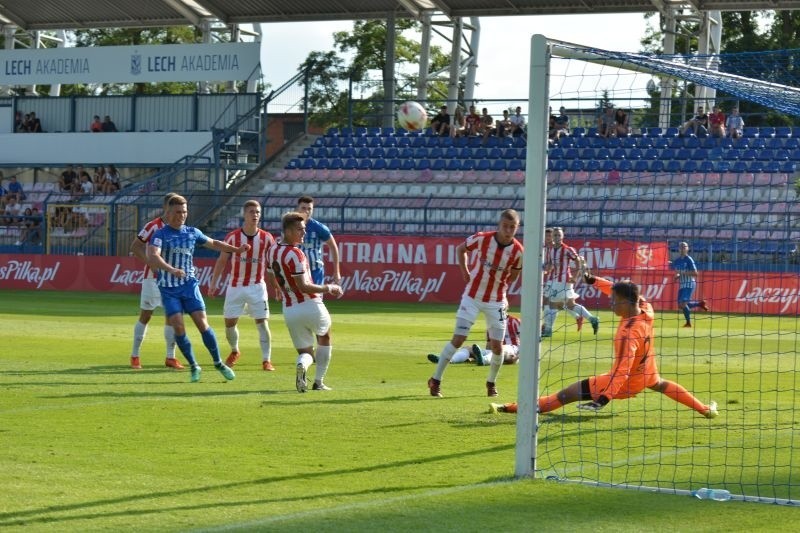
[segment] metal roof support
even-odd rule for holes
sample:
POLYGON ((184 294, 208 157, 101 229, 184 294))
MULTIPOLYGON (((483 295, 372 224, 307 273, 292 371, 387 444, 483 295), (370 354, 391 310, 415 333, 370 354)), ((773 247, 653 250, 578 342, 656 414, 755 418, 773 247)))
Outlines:
POLYGON ((448 85, 448 112, 453 119, 459 95, 459 80, 461 61, 460 57, 463 23, 462 18, 458 17, 452 20, 453 24, 453 36, 452 43, 448 85))
POLYGON ((478 17, 470 17, 471 32, 469 49, 470 56, 466 61, 466 73, 464 95, 464 101, 474 105, 474 99, 473 101, 475 83, 477 71, 477 59, 479 50, 480 34, 480 22, 478 17))
MULTIPOLYGON (((675 82, 673 78, 666 76, 661 76, 660 81, 659 123, 659 127, 665 129, 670 127, 672 95, 675 82)), ((676 24, 675 10, 672 8, 667 8, 662 10, 660 15, 664 29, 663 50, 665 55, 671 55, 675 53, 675 46, 676 24)))
POLYGON ((431 12, 425 12, 422 17, 422 29, 417 88, 417 101, 424 102, 428 100, 427 90, 427 86, 429 78, 430 42, 431 38, 431 12))
POLYGON ((395 85, 395 74, 396 20, 394 12, 390 12, 387 17, 386 22, 387 26, 386 37, 386 59, 384 64, 383 81, 384 89, 383 110, 381 120, 382 127, 393 127, 394 115, 395 85))

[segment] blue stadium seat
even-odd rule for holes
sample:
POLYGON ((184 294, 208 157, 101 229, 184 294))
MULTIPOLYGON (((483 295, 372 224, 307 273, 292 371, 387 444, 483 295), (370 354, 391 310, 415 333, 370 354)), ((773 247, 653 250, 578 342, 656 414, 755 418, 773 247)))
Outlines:
POLYGON ((679 149, 683 147, 684 147, 684 138, 680 137, 669 138, 669 146, 670 148, 679 149))
POLYGON ((794 173, 796 169, 797 166, 795 162, 791 161, 788 161, 780 163, 780 172, 790 173, 794 173))
POLYGON ((791 137, 786 139, 785 139, 783 148, 787 150, 791 150, 795 149, 800 148, 800 138, 797 138, 791 137))
POLYGON ((748 171, 753 172, 760 172, 763 170, 764 166, 764 162, 760 160, 754 160, 749 163, 748 167, 748 171))
POLYGON ((296 169, 300 168, 301 164, 301 160, 297 158, 294 158, 289 161, 285 167, 287 169, 296 169))
POLYGON ((513 138, 513 147, 520 148, 525 148, 527 145, 527 139, 521 136, 518 136, 513 138))
POLYGON ((571 129, 571 136, 574 137, 583 137, 585 134, 585 128, 581 127, 575 127, 571 129))
POLYGON ((554 161, 554 165, 552 170, 559 171, 567 171, 569 168, 570 163, 566 160, 561 159, 563 160, 558 160, 554 161))
POLYGON ((569 160, 579 159, 579 149, 575 148, 568 148, 564 153, 564 154, 563 158, 569 160))
POLYGON ((672 148, 665 148, 661 150, 659 157, 660 160, 665 161, 675 159, 675 155, 676 153, 674 149, 672 148))
POLYGON ((440 159, 434 159, 430 166, 431 170, 438 171, 445 170, 446 168, 446 162, 444 159, 438 158, 440 159))
POLYGON ((715 164, 715 162, 710 160, 704 160, 699 162, 699 171, 707 173, 716 171, 715 164))
POLYGON ((684 147, 691 149, 695 149, 700 147, 702 142, 698 137, 688 137, 684 138, 684 147))
POLYGON ((768 161, 774 159, 775 151, 770 149, 762 149, 757 152, 756 159, 763 161, 768 161))
POLYGON ((649 160, 651 161, 659 158, 660 153, 658 149, 654 148, 649 148, 644 151, 644 152, 642 156, 642 159, 649 160))
POLYGON ((439 146, 440 142, 440 140, 445 138, 438 136, 431 136, 423 138, 425 139, 425 146, 429 148, 431 148, 439 146))
POLYGON ((596 151, 595 155, 595 159, 600 160, 605 160, 610 159, 611 155, 611 151, 607 148, 598 148, 596 151))
POLYGON ((458 147, 459 148, 467 147, 468 145, 468 139, 465 137, 458 137, 454 139, 454 146, 458 147))
POLYGON ((390 147, 385 150, 385 156, 383 156, 387 159, 398 158, 400 153, 399 149, 396 147, 390 147))
POLYGON ((359 126, 355 128, 353 135, 356 136, 363 136, 367 134, 367 128, 363 126, 359 126))
POLYGON ((750 148, 757 149, 762 149, 766 147, 766 140, 768 139, 762 138, 753 138, 748 140, 748 145, 750 148))
POLYGON ((523 169, 524 168, 522 159, 513 159, 508 161, 507 168, 508 171, 518 171, 523 169))
POLYGON ((474 156, 472 148, 468 147, 464 147, 459 150, 459 157, 463 159, 469 159, 474 157, 474 156))
POLYGON ((617 148, 621 146, 621 142, 620 138, 616 137, 609 137, 611 138, 606 138, 605 146, 606 148, 611 149, 617 148))
POLYGON ((775 136, 776 131, 775 127, 769 126, 763 126, 759 128, 759 135, 758 133, 759 138, 769 138, 775 136))
POLYGON ((415 148, 426 147, 426 138, 424 137, 412 137, 414 138, 410 138, 411 142, 410 147, 415 148))
POLYGON ((330 169, 334 169, 334 170, 343 168, 343 163, 342 159, 338 158, 334 158, 330 160, 330 163, 328 167, 330 169))
POLYGON ((548 157, 553 160, 562 159, 564 158, 564 151, 562 148, 558 147, 554 147, 549 149, 548 153, 548 157))
POLYGON ((462 165, 462 170, 466 171, 473 170, 474 170, 476 166, 476 162, 474 159, 470 158, 468 159, 463 159, 461 163, 462 165))
POLYGON ((475 170, 480 171, 487 171, 491 169, 491 161, 487 159, 481 159, 479 160, 478 160, 476 165, 475 170))
POLYGON ((508 147, 503 154, 503 158, 506 159, 514 159, 519 158, 519 153, 517 149, 517 148, 512 147, 508 147))
POLYGON ((467 140, 468 140, 467 145, 475 148, 481 146, 482 146, 482 139, 479 137, 468 137, 467 140))
POLYGON ((367 146, 379 146, 381 141, 379 137, 370 137, 372 138, 364 137, 352 137, 352 146, 359 148, 367 146))
POLYGON ((783 149, 784 140, 783 138, 775 137, 770 138, 766 139, 766 148, 773 149, 783 149))
POLYGON ((709 153, 707 149, 703 148, 696 148, 691 155, 691 159, 698 161, 700 161, 709 159, 709 153))
POLYGON ((360 159, 358 162, 358 169, 361 170, 368 170, 374 168, 374 166, 372 160, 368 158, 363 158, 365 159, 360 159))
POLYGON ((723 152, 723 159, 730 161, 734 161, 740 159, 742 151, 736 148, 732 148, 723 152))
POLYGON ((775 137, 778 138, 783 138, 783 139, 791 137, 792 133, 792 128, 787 126, 780 126, 775 128, 775 137))
POLYGON ((304 148, 300 156, 300 157, 304 158, 313 157, 314 152, 314 148, 312 147, 307 147, 305 148, 304 148))
POLYGON ((780 162, 778 161, 773 160, 771 161, 767 161, 764 166, 763 168, 764 172, 773 173, 781 172, 780 171, 780 162))
POLYGON ((395 137, 405 137, 408 133, 405 129, 401 127, 397 127, 395 130, 395 134, 394 132, 395 137))
POLYGON ((430 169, 431 167, 431 160, 426 158, 424 159, 420 159, 416 162, 415 169, 418 170, 423 170, 430 169))
POLYGON ((773 159, 779 161, 786 161, 790 159, 789 151, 785 149, 779 149, 774 152, 774 154, 773 159))
POLYGON ((341 158, 343 155, 343 149, 337 146, 333 146, 335 147, 330 147, 328 150, 328 157, 333 158, 341 158))
POLYGON ((391 136, 395 135, 395 128, 391 127, 382 127, 380 130, 380 135, 385 137, 387 136, 391 136))
POLYGON ((398 156, 402 159, 413 159, 414 157, 414 149, 409 147, 405 147, 407 148, 402 148, 399 152, 398 156))
POLYGON ((401 137, 397 138, 397 146, 401 148, 407 147, 411 147, 412 138, 406 137, 401 137))
POLYGON ((413 170, 416 168, 415 161, 412 159, 404 159, 402 160, 401 161, 401 170, 413 170))
POLYGON ((645 135, 648 137, 658 137, 662 136, 663 132, 661 128, 659 127, 648 127, 645 131, 645 135))
POLYGON ((677 150, 675 158, 681 160, 687 160, 691 158, 691 154, 692 154, 691 150, 688 148, 681 148, 677 150))
POLYGON ((690 160, 685 160, 682 166, 681 170, 685 172, 695 172, 698 170, 698 166, 696 161, 694 160, 688 159, 690 160))
POLYGON ((499 141, 497 145, 498 146, 506 148, 511 147, 512 147, 514 143, 514 139, 511 137, 501 137, 503 138, 494 137, 499 141))
POLYGON ((387 168, 388 166, 386 159, 382 158, 377 158, 379 159, 375 159, 374 163, 372 165, 372 169, 377 170, 382 170, 387 168))
POLYGON ((339 129, 336 127, 331 127, 326 131, 325 136, 331 137, 340 135, 339 134, 339 129))
POLYGON ((681 161, 674 159, 667 161, 665 170, 672 173, 681 171, 681 161))
POLYGON ((491 170, 496 171, 505 171, 506 169, 506 161, 503 159, 496 159, 492 161, 492 163, 491 170))
POLYGON ((444 157, 444 153, 442 149, 442 148, 437 146, 437 147, 430 148, 428 155, 429 158, 434 159, 440 159, 444 157))
POLYGON ((446 170, 451 171, 455 171, 462 170, 462 163, 460 159, 456 158, 452 158, 447 161, 447 163, 446 170))
POLYGON ((628 160, 621 160, 616 162, 616 170, 621 171, 629 171, 633 170, 633 162, 632 162, 628 160))
POLYGON ((759 132, 759 128, 757 127, 751 127, 745 126, 743 129, 743 137, 746 138, 752 138, 757 137, 759 132))
POLYGON ((733 162, 731 166, 731 171, 737 173, 742 173, 747 171, 747 162, 743 160, 738 160, 733 162))
POLYGON ((358 160, 354 158, 348 158, 344 160, 342 167, 342 168, 348 170, 357 169, 359 164, 358 160))
POLYGON ((795 149, 790 152, 790 159, 791 161, 800 162, 800 148, 796 149, 795 149))
POLYGON ((653 172, 664 172, 665 168, 665 164, 663 160, 658 159, 658 160, 653 161, 650 165, 650 171, 653 172))
POLYGON ((723 158, 723 152, 724 154, 723 148, 719 147, 720 146, 716 146, 707 150, 707 157, 712 160, 719 160, 723 158))
POLYGON ((444 158, 450 159, 454 159, 459 157, 458 147, 450 146, 444 150, 444 158))
POLYGON ((607 141, 608 141, 605 137, 593 136, 588 138, 589 146, 593 148, 603 148, 607 147, 607 141))
MULTIPOLYGON (((633 169, 634 171, 639 172, 646 172, 650 170, 649 166, 649 162, 646 160, 637 160, 634 164, 633 169)), ((621 167, 619 170, 623 170, 621 167)))
POLYGON ((612 150, 610 158, 617 161, 626 159, 627 157, 627 152, 625 148, 619 147, 612 150))
POLYGON ((488 152, 486 148, 482 147, 477 147, 479 148, 474 149, 473 156, 476 159, 486 159, 488 156, 488 152))
MULTIPOLYGON (((630 149, 636 147, 637 147, 637 139, 645 139, 649 141, 648 137, 623 137, 621 140, 621 147, 626 149, 630 149)), ((648 147, 652 146, 652 142, 651 144, 648 147)))
POLYGON ((568 170, 573 171, 583 171, 584 169, 584 161, 579 159, 569 161, 569 165, 568 170))
MULTIPOLYGON (((370 148, 366 147, 362 147, 358 149, 356 153, 356 157, 360 159, 372 157, 370 148)), ((380 150, 383 151, 383 148, 379 146, 380 147, 376 147, 376 150, 380 150)))
MULTIPOLYGON (((595 152, 594 148, 582 148, 584 149, 580 149, 578 156, 581 159, 586 160, 590 160, 595 158, 595 152)), ((568 155, 567 158, 569 159, 568 155)))
POLYGON ((368 157, 375 159, 382 158, 386 157, 386 152, 384 148, 380 146, 379 147, 373 148, 369 153, 368 157))
POLYGON ((353 157, 352 158, 356 157, 356 150, 353 146, 342 147, 341 152, 338 156, 344 159, 353 157))
POLYGON ((309 169, 313 167, 307 166, 312 164, 314 169, 327 169, 330 165, 330 161, 326 158, 321 158, 314 160, 304 160, 302 168, 309 169))
POLYGON ((731 164, 730 161, 722 160, 713 161, 714 165, 714 172, 729 172, 731 164))
POLYGON ((398 158, 394 158, 389 160, 387 165, 387 169, 392 170, 397 170, 401 168, 402 164, 400 159, 398 158))
POLYGON ((597 127, 589 127, 586 131, 585 136, 588 137, 598 137, 597 127))
POLYGON ((739 158, 740 160, 751 161, 756 159, 757 158, 757 154, 756 150, 752 149, 746 149, 741 153, 739 158))
POLYGON ((397 138, 392 136, 393 137, 382 137, 381 140, 381 146, 386 147, 394 147, 398 145, 398 140, 397 138))
POLYGON ((616 161, 609 159, 605 159, 607 160, 602 160, 600 163, 600 170, 605 172, 609 172, 617 169, 617 166, 616 161))
POLYGON ((664 149, 669 147, 669 139, 666 137, 658 137, 660 138, 656 138, 652 139, 652 147, 659 149, 664 149))
POLYGON ((579 137, 574 139, 575 140, 574 147, 579 149, 584 148, 590 147, 592 146, 591 141, 589 138, 583 137, 579 137))
POLYGON ((678 127, 668 127, 665 131, 663 135, 665 137, 678 137, 680 133, 680 131, 678 127))
POLYGON ((585 161, 585 170, 588 171, 599 171, 600 169, 600 161, 593 159, 585 161))
POLYGON ((488 150, 488 155, 486 156, 490 159, 499 159, 503 156, 503 152, 500 147, 496 147, 488 150))
POLYGON ((418 147, 414 149, 413 154, 413 158, 418 159, 424 159, 428 158, 428 149, 424 147, 418 147))
POLYGON ((353 135, 353 129, 350 127, 343 127, 339 129, 339 136, 342 137, 348 137, 353 135))
MULTIPOLYGON (((557 146, 561 148, 566 148, 571 147, 575 145, 575 139, 569 136, 563 136, 557 141, 557 146)), ((522 139, 522 137, 517 137, 517 139, 522 139)))

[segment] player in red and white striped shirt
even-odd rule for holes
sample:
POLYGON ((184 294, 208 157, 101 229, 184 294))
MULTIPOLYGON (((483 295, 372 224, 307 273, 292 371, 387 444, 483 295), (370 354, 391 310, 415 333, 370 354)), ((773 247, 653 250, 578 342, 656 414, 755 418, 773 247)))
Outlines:
POLYGON ((323 381, 330 363, 332 348, 330 332, 331 317, 319 294, 327 293, 337 297, 342 295, 341 286, 334 284, 317 285, 312 282, 308 259, 300 246, 305 236, 305 216, 296 212, 289 212, 282 217, 282 240, 268 250, 269 276, 281 290, 283 306, 283 316, 298 355, 296 366, 296 387, 299 392, 306 392, 307 388, 306 372, 312 363, 316 362, 315 378, 312 390, 330 390, 323 381))
MULTIPOLYGON (((141 346, 146 334, 148 324, 156 308, 162 305, 160 292, 156 283, 155 275, 146 262, 146 246, 155 231, 163 227, 165 223, 163 215, 148 222, 133 240, 130 246, 130 252, 145 263, 140 294, 140 313, 139 318, 134 327, 133 345, 131 353, 131 369, 141 369, 140 354, 141 346)), ((175 357, 175 339, 174 330, 165 316, 164 336, 166 344, 166 352, 165 367, 182 370, 183 366, 175 357)), ((172 192, 165 195, 163 205, 165 213, 169 199, 177 194, 172 192)))
POLYGON ((548 254, 546 265, 551 277, 549 299, 549 307, 545 310, 544 325, 541 335, 543 337, 552 337, 553 326, 560 310, 565 309, 576 318, 580 331, 584 318, 588 318, 592 326, 593 334, 597 333, 599 326, 599 320, 595 317, 584 307, 576 302, 578 295, 574 290, 574 283, 582 276, 583 260, 572 247, 563 242, 564 233, 562 228, 557 227, 553 229, 553 245, 548 254))
POLYGON ((486 385, 487 395, 491 397, 497 396, 496 379, 503 361, 502 346, 506 326, 508 285, 517 279, 521 271, 523 248, 515 236, 520 224, 519 214, 514 209, 507 209, 500 213, 497 231, 479 232, 469 237, 458 247, 456 252, 463 277, 467 284, 457 313, 455 330, 452 338, 441 351, 434 374, 427 382, 431 396, 441 397, 440 383, 445 369, 456 351, 465 341, 479 313, 484 313, 492 356, 486 385))
POLYGON ((259 338, 262 355, 262 368, 266 371, 273 371, 274 367, 271 362, 271 334, 268 323, 269 315, 268 295, 265 280, 265 267, 268 249, 275 245, 275 240, 269 232, 259 228, 262 210, 259 202, 255 200, 247 200, 242 209, 243 223, 242 227, 228 233, 224 239, 225 243, 238 247, 246 243, 250 245, 250 249, 241 254, 221 252, 214 267, 208 293, 210 297, 222 289, 220 282, 228 261, 232 258, 232 264, 226 291, 223 312, 227 338, 231 351, 225 363, 232 368, 240 358, 238 320, 246 311, 254 319, 259 338))

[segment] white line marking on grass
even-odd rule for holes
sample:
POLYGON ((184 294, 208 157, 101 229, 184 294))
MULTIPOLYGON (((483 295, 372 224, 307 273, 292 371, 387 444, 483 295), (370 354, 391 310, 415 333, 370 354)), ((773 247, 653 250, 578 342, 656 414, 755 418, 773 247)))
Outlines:
POLYGON ((394 497, 347 504, 338 506, 280 515, 274 515, 267 517, 234 524, 228 524, 216 527, 193 530, 198 533, 208 533, 233 531, 267 525, 290 520, 300 519, 329 514, 387 506, 391 504, 424 498, 426 499, 437 496, 453 494, 469 490, 493 487, 529 480, 530 478, 522 479, 472 484, 394 497))

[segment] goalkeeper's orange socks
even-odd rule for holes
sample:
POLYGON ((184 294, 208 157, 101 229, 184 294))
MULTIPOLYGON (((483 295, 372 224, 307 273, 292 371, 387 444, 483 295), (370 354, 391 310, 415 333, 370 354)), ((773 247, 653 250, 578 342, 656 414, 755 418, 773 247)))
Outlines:
POLYGON ((548 396, 540 397, 538 400, 538 409, 539 413, 545 413, 550 412, 563 406, 564 404, 558 399, 558 395, 559 394, 555 393, 548 396))
POLYGON ((705 414, 709 408, 692 395, 689 391, 679 384, 668 380, 663 380, 664 386, 663 390, 661 392, 677 402, 682 404, 696 411, 701 414, 705 414))

